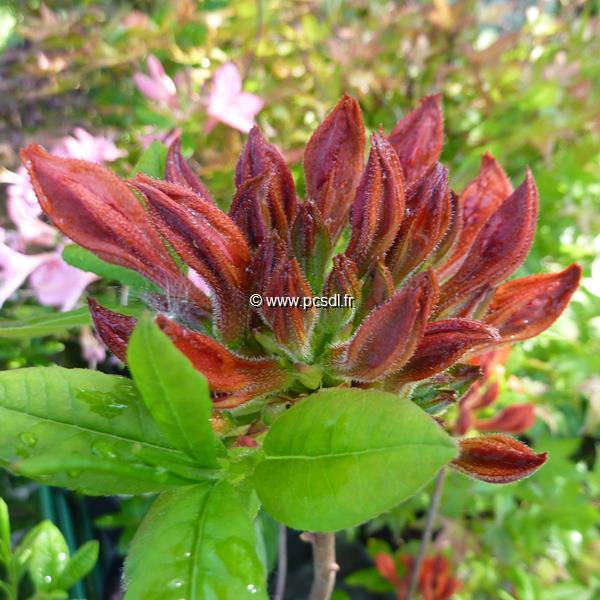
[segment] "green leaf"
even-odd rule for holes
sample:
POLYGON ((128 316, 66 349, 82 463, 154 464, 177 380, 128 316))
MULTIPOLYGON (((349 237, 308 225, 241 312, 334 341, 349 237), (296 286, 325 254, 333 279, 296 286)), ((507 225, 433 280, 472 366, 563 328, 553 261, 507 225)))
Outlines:
POLYGON ((177 485, 184 485, 207 476, 191 460, 172 446, 152 419, 132 382, 126 378, 80 369, 65 369, 58 367, 34 367, 0 372, 0 464, 16 472, 51 485, 61 486, 91 494, 132 494, 161 491, 177 485))
POLYGON ((213 467, 217 465, 217 448, 223 456, 225 449, 214 433, 210 423, 212 406, 207 380, 174 345, 171 341, 149 317, 140 320, 129 341, 127 355, 129 369, 148 409, 157 423, 175 446, 197 460, 202 466, 213 467))
POLYGON ((148 291, 161 291, 155 285, 133 270, 124 267, 113 265, 99 258, 90 251, 75 244, 69 244, 63 249, 62 258, 70 265, 84 271, 94 273, 107 279, 114 280, 137 290, 148 291))
POLYGON ((0 541, 4 543, 9 552, 10 551, 11 545, 11 535, 10 520, 9 516, 8 507, 5 501, 0 497, 0 541))
POLYGON ((439 469, 457 455, 455 443, 435 421, 410 401, 389 393, 373 390, 337 388, 322 391, 303 400, 281 416, 272 426, 264 441, 265 460, 257 466, 254 476, 256 489, 266 511, 278 520, 295 529, 315 531, 333 531, 358 525, 392 508, 412 495, 428 482, 439 469))
POLYGON ((28 570, 36 591, 49 591, 55 588, 55 581, 65 567, 69 558, 69 551, 65 538, 57 527, 50 521, 46 520, 37 525, 32 536, 31 549, 31 557, 29 561, 28 570))
POLYGON ((132 176, 141 173, 160 179, 164 178, 165 172, 167 153, 167 147, 163 144, 157 141, 153 141, 139 158, 132 170, 132 176))
POLYGON ((14 339, 40 337, 53 334, 60 333, 69 329, 89 325, 91 321, 88 308, 84 307, 66 312, 58 312, 34 316, 26 319, 16 320, 11 321, 7 320, 0 322, 0 338, 9 338, 14 339))
POLYGON ((88 574, 93 569, 98 557, 99 549, 99 544, 96 540, 92 540, 85 543, 79 548, 68 562, 56 581, 55 588, 67 591, 88 574))
POLYGON ((264 568, 256 551, 256 539, 253 524, 237 493, 228 482, 222 481, 215 484, 200 484, 165 492, 156 500, 139 529, 132 543, 125 567, 126 600, 139 600, 156 597, 159 590, 161 600, 216 600, 229 598, 238 600, 249 599, 267 599, 264 568))
POLYGON ((17 578, 20 579, 25 573, 32 555, 33 545, 38 534, 38 525, 28 531, 18 544, 14 551, 14 558, 17 569, 17 578))
POLYGON ((369 568, 356 571, 344 579, 345 584, 352 587, 361 587, 371 592, 379 594, 394 592, 394 588, 390 582, 383 578, 379 572, 374 568, 369 568))

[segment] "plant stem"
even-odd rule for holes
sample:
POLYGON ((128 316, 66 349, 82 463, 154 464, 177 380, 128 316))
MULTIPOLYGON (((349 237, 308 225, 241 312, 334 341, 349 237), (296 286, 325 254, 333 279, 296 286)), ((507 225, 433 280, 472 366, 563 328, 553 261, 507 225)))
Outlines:
POLYGON ((335 560, 335 533, 313 533, 309 535, 313 546, 313 561, 314 571, 313 582, 310 593, 309 600, 329 600, 332 594, 335 584, 336 574, 339 568, 335 560))
POLYGON ((278 534, 278 555, 277 572, 275 592, 273 600, 283 600, 285 591, 287 568, 287 529, 285 525, 280 524, 278 534))
POLYGON ((433 528, 439 507, 446 475, 446 469, 442 468, 439 472, 436 478, 433 492, 421 540, 421 544, 411 573, 408 592, 406 600, 412 600, 417 590, 419 577, 422 566, 433 532, 433 528))

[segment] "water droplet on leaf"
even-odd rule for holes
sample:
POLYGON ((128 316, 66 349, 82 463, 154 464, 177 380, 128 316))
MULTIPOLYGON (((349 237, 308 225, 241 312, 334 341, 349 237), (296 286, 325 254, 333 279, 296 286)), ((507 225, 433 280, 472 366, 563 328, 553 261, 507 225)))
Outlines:
POLYGON ((24 432, 20 434, 19 438, 24 445, 31 448, 35 447, 38 441, 36 435, 31 432, 24 432))
POLYGON ((177 589, 182 588, 184 584, 183 580, 179 579, 172 579, 166 586, 170 589, 177 589))

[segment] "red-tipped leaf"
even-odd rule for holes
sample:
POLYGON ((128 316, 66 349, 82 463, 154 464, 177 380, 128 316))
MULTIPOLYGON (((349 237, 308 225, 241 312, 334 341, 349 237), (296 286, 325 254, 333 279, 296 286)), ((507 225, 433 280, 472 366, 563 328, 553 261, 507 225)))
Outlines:
POLYGON ((229 408, 237 406, 254 398, 285 387, 288 383, 289 375, 275 359, 255 359, 238 356, 211 338, 200 333, 186 329, 160 314, 157 318, 157 323, 174 344, 190 361, 195 368, 204 374, 208 381, 215 405, 221 408, 229 408))

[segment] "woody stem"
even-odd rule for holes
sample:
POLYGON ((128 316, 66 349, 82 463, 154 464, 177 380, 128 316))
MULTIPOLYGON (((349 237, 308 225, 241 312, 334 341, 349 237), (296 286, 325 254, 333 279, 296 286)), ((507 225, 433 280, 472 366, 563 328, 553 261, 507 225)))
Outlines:
POLYGON ((406 600, 412 600, 417 590, 419 576, 428 546, 431 540, 434 525, 440 503, 446 475, 446 469, 442 468, 439 472, 436 478, 433 492, 421 540, 420 548, 410 575, 409 590, 406 600))
POLYGON ((287 573, 287 529, 285 525, 280 524, 278 531, 278 553, 277 572, 275 593, 273 598, 276 600, 283 600, 285 592, 286 579, 287 573))
POLYGON ((337 571, 339 568, 335 561, 335 537, 334 533, 312 533, 308 539, 312 543, 313 549, 313 560, 314 572, 312 585, 309 600, 329 600, 333 592, 337 571))

